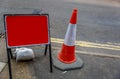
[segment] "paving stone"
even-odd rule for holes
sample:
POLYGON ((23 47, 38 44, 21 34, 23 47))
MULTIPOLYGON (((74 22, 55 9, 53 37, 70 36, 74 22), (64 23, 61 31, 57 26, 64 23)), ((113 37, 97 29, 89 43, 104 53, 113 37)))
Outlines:
POLYGON ((6 63, 0 62, 0 71, 1 73, 4 67, 5 67, 6 63))

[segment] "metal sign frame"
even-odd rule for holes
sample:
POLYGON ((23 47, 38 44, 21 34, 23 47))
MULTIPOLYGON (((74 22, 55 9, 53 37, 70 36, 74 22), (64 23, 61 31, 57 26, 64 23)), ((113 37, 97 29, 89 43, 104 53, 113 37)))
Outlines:
MULTIPOLYGON (((45 46, 45 50, 44 54, 46 57, 47 50, 49 46, 49 56, 50 68, 50 72, 53 72, 52 63, 52 56, 51 52, 52 54, 51 49, 51 43, 50 36, 51 38, 50 33, 50 24, 49 20, 50 22, 49 18, 49 14, 4 14, 4 22, 5 34, 6 39, 5 37, 6 41, 7 57, 8 59, 9 75, 9 79, 12 79, 12 73, 11 64, 11 60, 13 57, 11 49, 17 47, 23 47, 21 46, 11 46, 13 47, 8 46, 7 32, 5 31, 7 31, 6 28, 6 16, 22 16, 20 15, 29 16, 27 15, 36 16, 43 16, 44 15, 48 17, 48 38, 49 42, 44 44, 45 46)), ((32 45, 23 45, 26 46, 30 46, 43 45, 41 44, 36 44, 32 45)))

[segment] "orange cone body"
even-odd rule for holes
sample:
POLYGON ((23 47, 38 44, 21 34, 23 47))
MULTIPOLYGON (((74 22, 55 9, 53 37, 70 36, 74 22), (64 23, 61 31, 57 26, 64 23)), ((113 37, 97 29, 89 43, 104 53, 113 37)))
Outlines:
POLYGON ((75 51, 75 47, 76 33, 76 29, 77 25, 76 27, 77 19, 77 9, 74 9, 72 14, 68 28, 65 36, 64 43, 62 46, 61 52, 58 54, 58 59, 62 62, 68 64, 72 63, 76 61, 75 51))

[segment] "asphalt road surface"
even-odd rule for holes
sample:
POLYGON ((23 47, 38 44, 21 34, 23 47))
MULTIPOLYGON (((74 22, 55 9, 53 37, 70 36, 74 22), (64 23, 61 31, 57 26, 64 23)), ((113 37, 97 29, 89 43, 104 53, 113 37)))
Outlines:
POLYGON ((79 1, 75 0, 76 1, 69 0, 71 1, 65 0, 29 0, 0 0, 0 18, 1 16, 0 23, 0 31, 3 32, 3 26, 2 15, 5 13, 33 13, 31 12, 35 9, 40 9, 41 13, 49 13, 50 17, 51 27, 51 33, 52 37, 59 38, 64 38, 65 34, 69 21, 73 8, 77 8, 79 12, 78 13, 77 35, 77 39, 78 41, 80 40, 87 41, 104 43, 107 42, 119 43, 120 41, 120 26, 119 28, 120 22, 120 8, 118 5, 117 7, 115 6, 102 5, 97 3, 98 4, 89 4, 89 2, 85 3, 85 2, 83 3, 79 1))

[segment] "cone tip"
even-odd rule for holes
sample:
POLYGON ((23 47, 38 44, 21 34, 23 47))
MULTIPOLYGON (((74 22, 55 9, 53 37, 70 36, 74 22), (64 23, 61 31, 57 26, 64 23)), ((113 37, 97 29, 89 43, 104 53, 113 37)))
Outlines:
POLYGON ((75 8, 74 7, 73 11, 70 21, 71 24, 76 24, 77 22, 77 11, 79 11, 75 8))
POLYGON ((73 10, 76 14, 78 10, 77 9, 77 8, 74 8, 73 10))

